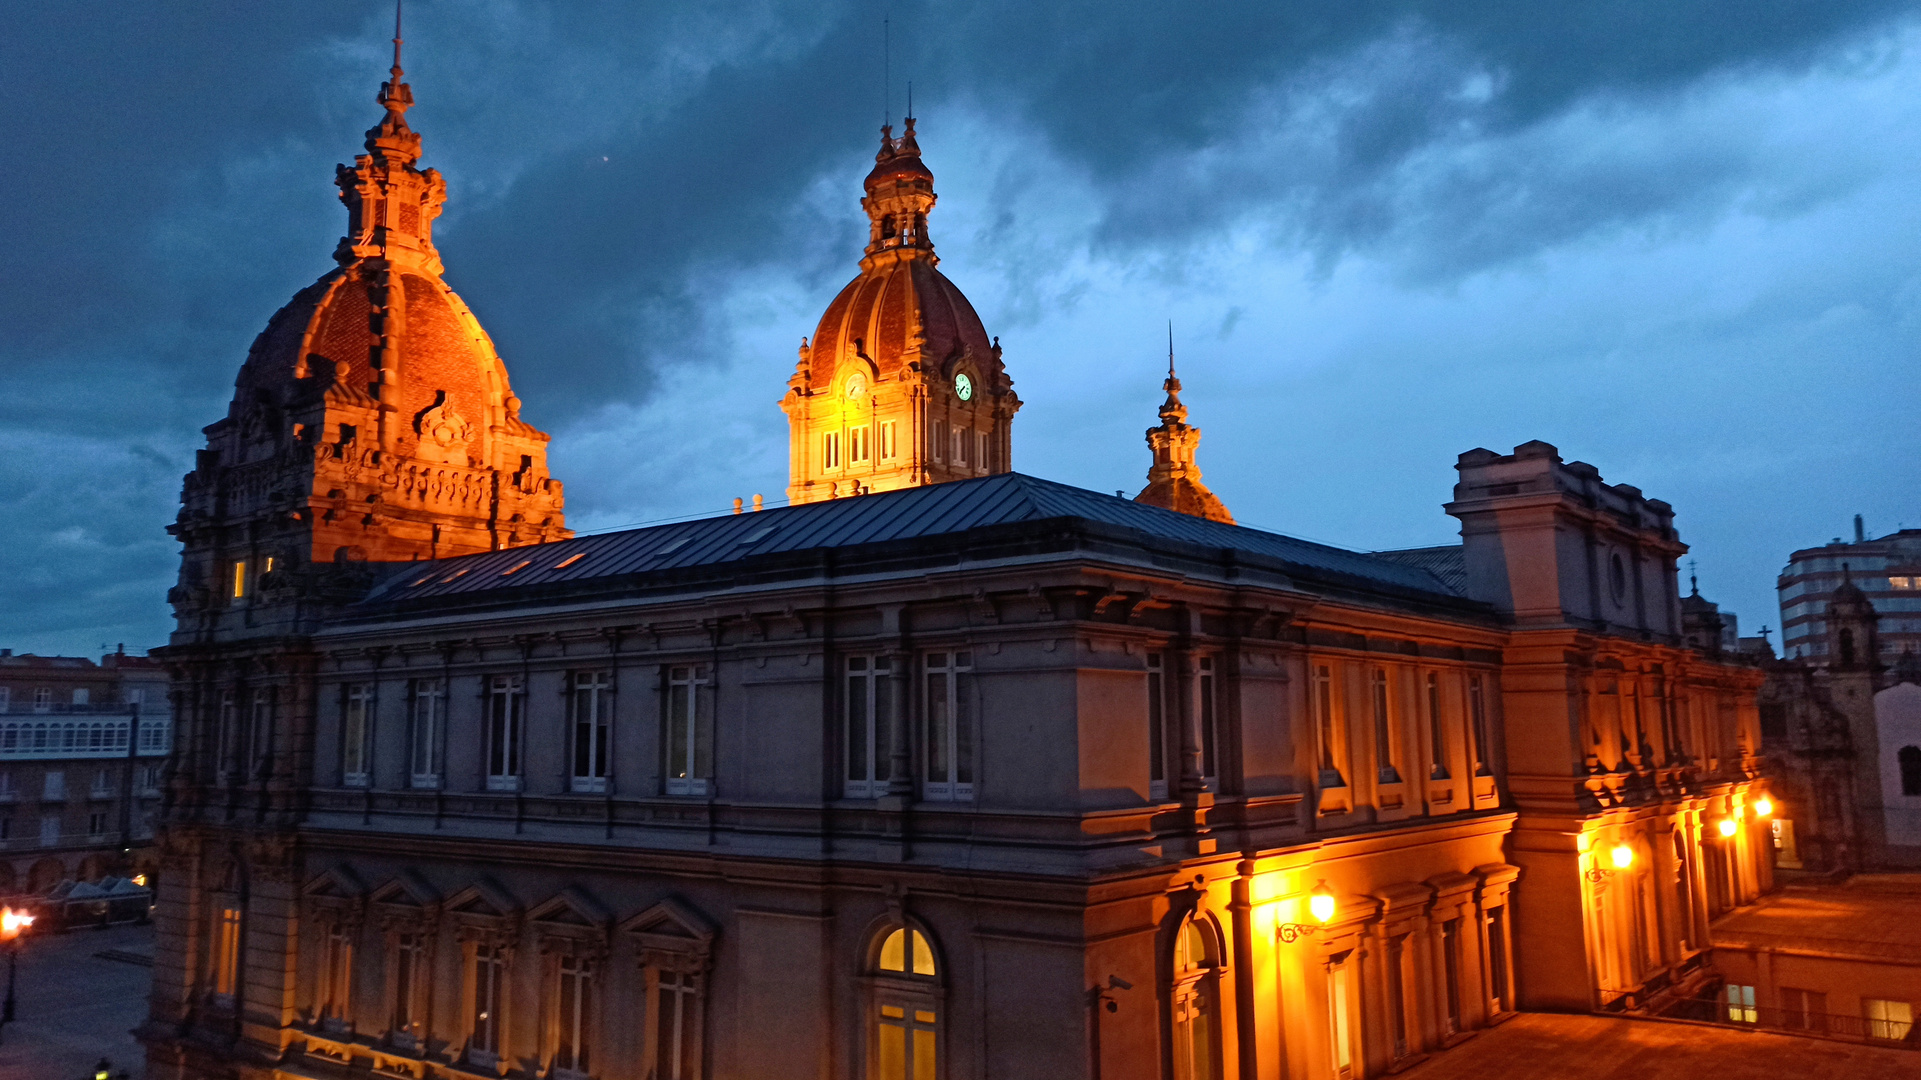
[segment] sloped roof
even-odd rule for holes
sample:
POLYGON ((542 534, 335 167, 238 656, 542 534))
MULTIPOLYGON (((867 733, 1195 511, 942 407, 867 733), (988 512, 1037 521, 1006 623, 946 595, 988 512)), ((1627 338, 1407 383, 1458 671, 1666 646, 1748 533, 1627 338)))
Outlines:
POLYGON ((1466 576, 1464 548, 1459 544, 1372 552, 1375 557, 1428 571, 1443 582, 1457 595, 1466 595, 1466 576))
POLYGON ((1458 601, 1462 594, 1428 568, 1245 527, 1216 522, 1022 474, 1005 474, 768 510, 603 534, 411 565, 396 573, 366 599, 370 603, 493 592, 722 564, 754 557, 949 535, 1015 523, 1081 519, 1138 533, 1144 541, 1157 539, 1258 555, 1309 577, 1331 577, 1458 601))

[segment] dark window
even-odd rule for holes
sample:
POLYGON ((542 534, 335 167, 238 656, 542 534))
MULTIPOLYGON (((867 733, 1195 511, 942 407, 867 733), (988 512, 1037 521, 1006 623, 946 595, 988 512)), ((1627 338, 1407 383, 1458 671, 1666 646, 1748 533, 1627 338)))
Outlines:
POLYGON ((1842 666, 1852 666, 1855 661, 1855 647, 1852 629, 1844 628, 1839 631, 1839 647, 1842 666))
POLYGON ((1764 739, 1784 739, 1787 735, 1787 710, 1784 702, 1761 702, 1759 709, 1760 728, 1764 739))
POLYGON ((1897 758, 1901 774, 1902 792, 1904 796, 1921 796, 1921 748, 1909 744, 1898 751, 1897 758))

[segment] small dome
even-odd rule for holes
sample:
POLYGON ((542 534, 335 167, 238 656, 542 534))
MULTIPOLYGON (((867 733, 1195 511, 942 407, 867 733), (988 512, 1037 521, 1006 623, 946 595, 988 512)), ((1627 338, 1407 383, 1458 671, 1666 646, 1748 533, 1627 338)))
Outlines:
POLYGON ((923 341, 923 364, 941 367, 971 353, 985 376, 998 376, 998 365, 992 360, 993 346, 977 313, 962 292, 934 266, 931 259, 912 258, 887 261, 853 279, 828 306, 812 339, 811 386, 817 390, 831 383, 844 360, 865 356, 883 380, 898 374, 918 312, 923 341))

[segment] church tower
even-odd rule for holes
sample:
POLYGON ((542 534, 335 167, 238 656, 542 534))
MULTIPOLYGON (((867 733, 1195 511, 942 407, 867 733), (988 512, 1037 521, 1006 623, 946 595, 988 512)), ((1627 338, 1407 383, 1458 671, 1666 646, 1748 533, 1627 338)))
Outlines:
POLYGON ((865 180, 862 206, 870 220, 870 236, 857 275, 828 306, 811 341, 803 340, 796 369, 781 405, 790 422, 790 502, 798 504, 1011 471, 1010 422, 1021 404, 1006 373, 997 339, 990 339, 966 297, 940 272, 927 221, 937 197, 917 144, 914 118, 908 117, 900 139, 885 125, 875 166, 865 180))
POLYGON ((348 231, 334 253, 339 266, 303 290, 273 316, 249 349, 227 417, 206 428, 207 443, 184 482, 181 512, 171 530, 184 546, 180 583, 169 593, 179 622, 175 642, 204 640, 219 632, 269 632, 330 584, 359 564, 430 559, 566 538, 561 485, 547 476, 547 435, 523 421, 501 360, 472 313, 444 281, 431 229, 445 199, 445 181, 435 169, 417 169, 421 140, 405 120, 414 98, 402 77, 398 31, 393 68, 376 99, 385 111, 353 165, 336 167, 336 183, 348 213, 348 231))
POLYGON ((1175 371, 1170 328, 1168 378, 1162 383, 1167 396, 1159 410, 1162 424, 1145 432, 1153 458, 1148 474, 1148 485, 1136 496, 1134 501, 1229 524, 1235 523, 1233 517, 1220 499, 1201 483, 1201 472, 1195 459, 1202 431, 1186 424, 1187 410, 1179 397, 1182 386, 1175 371))

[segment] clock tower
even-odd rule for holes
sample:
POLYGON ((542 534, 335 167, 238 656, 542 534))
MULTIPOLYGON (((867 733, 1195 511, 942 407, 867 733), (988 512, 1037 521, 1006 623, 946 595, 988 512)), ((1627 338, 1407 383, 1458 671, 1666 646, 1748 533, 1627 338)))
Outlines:
POLYGON ((1011 471, 1010 421, 1021 404, 1004 369, 998 340, 989 338, 967 298, 940 271, 926 221, 936 201, 931 171, 923 164, 911 116, 898 140, 885 126, 875 166, 866 179, 862 206, 870 220, 870 239, 860 262, 860 274, 830 303, 811 340, 802 340, 797 367, 781 405, 790 422, 790 502, 796 504, 1011 471))

